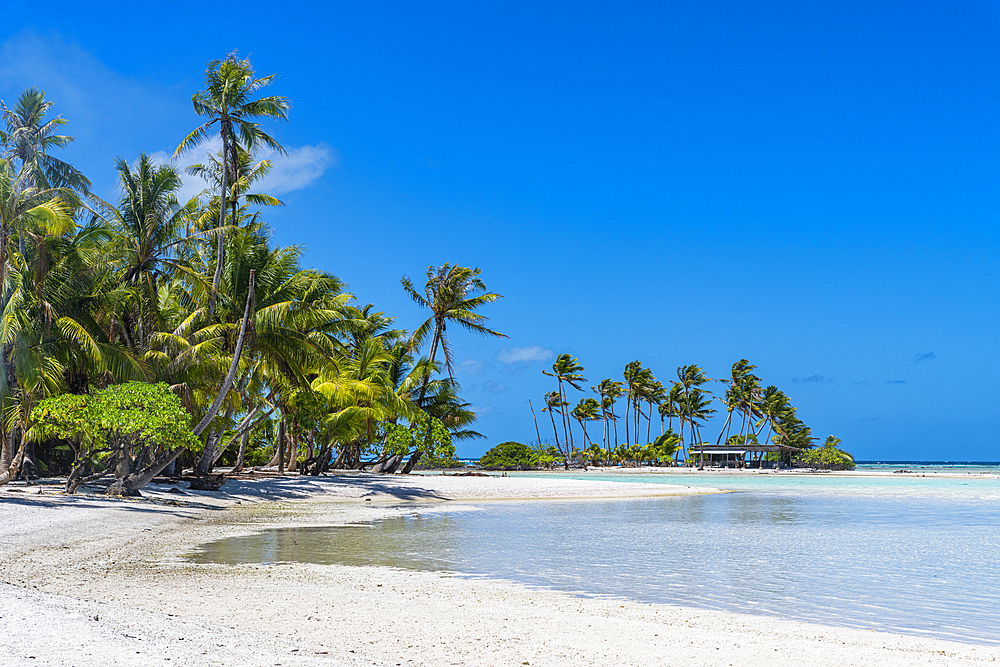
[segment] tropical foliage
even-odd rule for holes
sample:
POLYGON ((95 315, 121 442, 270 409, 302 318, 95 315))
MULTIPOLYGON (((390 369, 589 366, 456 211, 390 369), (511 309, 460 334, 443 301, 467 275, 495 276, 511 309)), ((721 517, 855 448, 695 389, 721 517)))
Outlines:
POLYGON ((11 109, 3 105, 0 163, 0 484, 45 468, 71 473, 74 485, 104 475, 110 493, 133 493, 154 474, 189 468, 202 477, 222 462, 241 468, 257 462, 316 476, 332 466, 383 470, 408 472, 425 454, 435 461, 454 461, 454 440, 482 437, 473 428, 477 417, 452 375, 453 355, 449 324, 486 336, 504 337, 488 327, 483 308, 502 297, 486 288, 480 270, 451 263, 429 268, 424 286, 403 277, 404 291, 431 313, 411 334, 370 304, 359 303, 336 275, 302 266, 300 247, 273 245, 265 210, 282 202, 263 191, 271 162, 260 155, 284 151, 262 123, 287 120, 290 101, 278 95, 261 95, 274 77, 257 75, 250 61, 232 54, 207 66, 203 89, 192 96, 192 108, 203 121, 180 140, 173 163, 161 164, 146 155, 112 160, 119 193, 108 202, 93 195, 88 178, 52 153, 74 140, 42 90, 28 89, 11 109), (203 177, 209 188, 189 201, 179 201, 184 170, 203 177), (222 146, 202 164, 184 165, 189 149, 212 139, 222 146))
POLYGON ((817 469, 836 470, 852 470, 855 465, 853 456, 839 448, 840 439, 830 434, 826 439, 822 447, 806 451, 793 458, 793 465, 817 469))
POLYGON ((544 394, 542 411, 549 413, 555 444, 563 465, 677 465, 681 460, 703 467, 705 456, 702 428, 717 411, 712 401, 722 402, 725 419, 715 443, 751 449, 751 460, 758 465, 767 458, 762 446, 808 450, 814 446, 811 429, 801 421, 787 396, 773 385, 762 388, 760 378, 754 374, 755 366, 743 358, 732 365, 730 378, 713 380, 697 365, 681 365, 667 386, 656 379, 651 370, 638 360, 625 364, 621 380, 606 378, 590 388, 596 396, 584 396, 571 411, 566 395, 567 386, 582 391, 583 367, 577 359, 565 353, 558 356, 550 371, 543 369, 542 374, 556 379, 556 390, 544 394), (600 420, 602 428, 600 445, 590 439, 587 423, 600 420), (582 433, 583 451, 574 450, 574 420, 582 433), (709 386, 714 381, 726 386, 721 396, 714 395, 709 386), (654 427, 654 414, 660 419, 658 433, 654 427), (619 421, 623 422, 621 431, 625 442, 619 442, 619 421))
POLYGON ((481 457, 479 462, 481 466, 487 469, 518 470, 532 468, 539 464, 537 452, 527 445, 516 442, 503 442, 491 448, 481 457))

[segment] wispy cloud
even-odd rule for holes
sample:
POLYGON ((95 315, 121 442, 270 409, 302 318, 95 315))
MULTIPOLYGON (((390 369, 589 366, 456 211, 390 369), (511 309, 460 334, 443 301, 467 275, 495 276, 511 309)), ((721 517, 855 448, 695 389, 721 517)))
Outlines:
POLYGON ((545 361, 554 357, 554 352, 550 349, 535 345, 526 347, 506 349, 502 349, 497 355, 497 359, 504 364, 509 364, 522 363, 536 361, 545 361))
POLYGON ((483 390, 494 394, 498 394, 506 392, 509 389, 501 383, 494 382, 493 380, 488 380, 482 384, 482 388, 483 390))
POLYGON ((854 385, 867 386, 871 383, 867 380, 858 380, 854 382, 854 385))
POLYGON ((341 158, 338 151, 321 142, 315 145, 306 145, 287 149, 287 155, 277 154, 273 152, 260 154, 259 159, 270 159, 274 165, 272 171, 260 181, 260 191, 276 195, 281 195, 305 188, 320 178, 327 169, 339 163, 341 158))
POLYGON ((795 377, 790 381, 794 384, 825 383, 833 383, 832 379, 828 378, 824 375, 819 374, 815 374, 807 377, 795 377))
POLYGON ((918 363, 933 360, 938 358, 934 352, 927 352, 923 353, 919 353, 914 355, 914 363, 918 363))
MULTIPOLYGON (((152 147, 164 146, 165 150, 149 154, 160 162, 165 162, 184 135, 205 119, 195 116, 190 101, 192 92, 202 85, 200 80, 177 82, 133 79, 110 68, 75 42, 57 35, 24 31, 0 42, 0 97, 11 107, 20 93, 31 86, 41 88, 55 105, 52 113, 64 116, 69 122, 64 131, 78 139, 59 156, 74 163, 93 179, 100 195, 115 200, 114 185, 110 176, 115 155, 133 161, 141 151, 149 152, 152 147), (100 164, 88 164, 94 154, 102 156, 100 164)), ((257 159, 270 159, 274 164, 272 172, 255 185, 256 191, 281 196, 307 187, 340 161, 339 151, 323 143, 313 145, 286 146, 287 156, 267 150, 259 153, 257 159)), ((207 154, 221 150, 220 138, 214 138, 182 157, 175 164, 181 169, 195 163, 206 163, 207 154)), ((207 187, 204 180, 184 174, 179 198, 183 203, 207 187)))
POLYGON ((456 368, 456 373, 475 376, 481 374, 485 368, 487 364, 485 360, 469 358, 471 359, 466 359, 459 363, 456 368))
POLYGON ((885 384, 897 385, 903 384, 907 384, 909 383, 905 380, 899 379, 890 379, 892 380, 887 380, 886 379, 885 384))
POLYGON ((191 111, 190 95, 175 95, 166 87, 134 80, 113 71, 75 42, 65 40, 57 35, 41 35, 29 30, 9 38, 0 45, 0 91, 10 107, 13 100, 6 97, 32 86, 45 90, 49 99, 55 102, 55 113, 64 115, 72 122, 66 129, 77 136, 92 134, 99 137, 107 133, 133 132, 162 125, 163 120, 183 110, 191 111))

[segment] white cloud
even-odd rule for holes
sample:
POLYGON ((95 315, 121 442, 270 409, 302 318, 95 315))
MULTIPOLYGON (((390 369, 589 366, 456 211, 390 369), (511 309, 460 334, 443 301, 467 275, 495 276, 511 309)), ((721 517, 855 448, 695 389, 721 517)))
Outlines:
POLYGON ((552 358, 554 354, 552 350, 536 345, 526 347, 509 349, 503 348, 497 355, 497 359, 501 362, 506 364, 521 363, 533 361, 545 361, 552 358))
POLYGON ((270 194, 279 195, 305 188, 321 177, 326 170, 340 162, 340 156, 338 151, 321 142, 313 146, 308 145, 287 149, 287 155, 277 154, 273 152, 261 154, 260 159, 270 159, 274 164, 272 171, 260 181, 260 191, 270 194))
MULTIPOLYGON (((64 116, 69 122, 64 131, 78 139, 59 156, 80 168, 94 181, 99 195, 114 202, 118 195, 112 169, 114 157, 120 156, 132 163, 143 150, 160 163, 166 162, 183 136, 205 120, 194 114, 190 101, 191 95, 201 84, 200 77, 181 82, 131 78, 111 69, 91 53, 59 35, 24 31, 0 42, 0 98, 13 107, 19 94, 30 86, 45 90, 47 99, 54 102, 53 114, 64 116), (150 148, 164 146, 165 150, 150 153, 150 148)), ((309 186, 340 161, 339 151, 323 143, 312 145, 286 146, 287 156, 266 149, 258 154, 257 159, 270 159, 274 164, 271 174, 255 184, 255 190, 278 197, 309 186)), ((183 185, 178 197, 183 203, 207 187, 205 181, 182 172, 190 164, 205 163, 209 153, 221 150, 221 139, 213 138, 180 157, 175 163, 182 173, 183 185)))
POLYGON ((208 183, 201 177, 188 174, 185 170, 187 166, 207 163, 209 155, 216 154, 221 150, 222 143, 220 137, 214 136, 203 143, 179 156, 175 161, 171 162, 172 151, 158 151, 150 154, 149 157, 158 164, 170 163, 179 169, 182 181, 182 186, 177 194, 179 202, 185 203, 209 187, 208 183))
MULTIPOLYGON (((312 145, 288 148, 286 156, 269 149, 262 151, 256 156, 257 160, 271 160, 273 164, 271 172, 254 185, 253 191, 278 196, 297 190, 303 189, 322 176, 327 169, 340 161, 339 152, 323 143, 312 145)), ((208 182, 198 176, 187 174, 185 170, 187 166, 195 164, 206 164, 210 155, 218 155, 222 146, 221 137, 213 136, 203 143, 179 156, 173 163, 181 170, 183 183, 177 198, 183 203, 209 187, 208 182)), ((159 151, 149 155, 153 160, 161 164, 170 161, 171 153, 167 151, 159 151)))

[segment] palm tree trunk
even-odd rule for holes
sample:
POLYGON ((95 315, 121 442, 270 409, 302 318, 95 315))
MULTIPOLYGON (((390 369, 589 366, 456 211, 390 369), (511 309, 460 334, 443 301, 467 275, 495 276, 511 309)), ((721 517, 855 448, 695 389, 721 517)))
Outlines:
POLYGON ((285 467, 285 446, 286 432, 285 419, 283 416, 278 426, 277 443, 278 473, 283 475, 285 467))
MULTIPOLYGON (((229 371, 216 397, 205 416, 193 430, 194 436, 199 436, 216 416, 234 381, 245 342, 246 334, 255 302, 255 271, 251 270, 249 278, 248 295, 244 314, 233 358, 229 371)), ((210 456, 206 462, 203 456, 206 470, 210 456)))
POLYGON ((233 472, 243 472, 245 456, 248 443, 249 434, 249 430, 244 430, 240 438, 240 445, 236 461, 233 472))
POLYGON ((561 445, 558 438, 558 433, 552 412, 551 406, 548 410, 550 416, 550 420, 552 424, 557 448, 562 453, 561 445))
MULTIPOLYGON (((0 476, 0 485, 4 485, 12 481, 17 478, 23 461, 26 449, 27 440, 22 437, 18 450, 12 458, 11 462, 4 472, 0 476)), ((12 428, 11 432, 13 436, 14 429, 12 428)))
POLYGON ((647 401, 648 405, 647 424, 647 442, 650 442, 651 423, 652 415, 652 407, 653 403, 652 400, 647 401))
POLYGON ((727 420, 722 429, 720 433, 719 439, 717 441, 717 445, 720 445, 723 435, 727 433, 727 429, 731 421, 732 411, 728 410, 727 420))
MULTIPOLYGON (((631 394, 626 396, 626 412, 624 418, 625 418, 626 434, 626 443, 630 443, 629 426, 629 411, 631 404, 631 394)), ((617 441, 616 444, 617 447, 617 441)))
MULTIPOLYGON (((440 332, 437 320, 435 320, 435 325, 429 358, 430 365, 432 368, 440 338, 440 332)), ((422 383, 418 401, 418 406, 422 406, 425 397, 425 393, 430 379, 430 371, 424 377, 422 383)))
POLYGON ((562 379, 558 377, 558 385, 560 400, 562 404, 560 407, 560 412, 562 419, 564 430, 564 441, 567 446, 567 458, 571 457, 572 453, 572 442, 568 424, 569 418, 566 412, 567 403, 563 388, 562 379))
POLYGON ((219 236, 217 242, 217 264, 215 270, 209 304, 209 321, 213 316, 223 266, 224 240, 224 234, 221 230, 225 225, 227 204, 228 148, 226 121, 222 122, 221 130, 223 145, 223 151, 220 200, 219 236))
POLYGON ((536 433, 537 441, 538 445, 541 446, 540 432, 538 427, 536 414, 535 413, 530 399, 528 399, 529 403, 529 408, 531 411, 533 417, 534 425, 536 429, 536 433))
POLYGON ((612 401, 611 408, 611 415, 612 423, 614 431, 615 446, 617 447, 618 442, 617 433, 617 417, 614 413, 614 401, 612 401))

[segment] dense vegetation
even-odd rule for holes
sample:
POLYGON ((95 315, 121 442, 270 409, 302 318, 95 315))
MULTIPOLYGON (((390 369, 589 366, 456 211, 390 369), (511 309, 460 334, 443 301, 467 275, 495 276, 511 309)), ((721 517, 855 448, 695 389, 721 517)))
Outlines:
POLYGON ((793 458, 793 465, 817 469, 836 470, 852 470, 855 466, 854 458, 848 453, 839 449, 840 439, 830 435, 826 439, 822 447, 805 451, 793 458))
MULTIPOLYGON (((810 428, 800 420, 787 395, 773 385, 764 387, 761 378, 754 374, 756 367, 743 358, 732 365, 730 377, 712 381, 696 364, 676 368, 676 379, 664 385, 638 360, 626 364, 620 382, 608 377, 590 388, 594 395, 582 397, 571 409, 567 389, 584 392, 583 366, 570 354, 560 354, 549 371, 541 371, 556 380, 556 389, 544 395, 542 412, 549 414, 554 440, 544 441, 531 403, 538 443, 553 442, 563 465, 568 466, 572 463, 598 465, 677 465, 681 459, 692 464, 703 465, 701 428, 718 410, 712 407, 715 399, 727 416, 714 445, 725 444, 737 450, 744 447, 759 449, 768 443, 784 448, 809 451, 816 444, 810 428), (600 421, 603 429, 600 444, 591 437, 587 424, 600 421), (722 396, 715 396, 707 386, 714 381, 726 386, 722 396), (659 417, 659 434, 653 438, 654 415, 659 417), (574 429, 574 421, 580 430, 579 446, 574 429)), ((829 452, 821 462, 812 452, 806 451, 795 460, 807 467, 830 467, 825 460, 835 456, 829 452)), ((756 461, 784 459, 792 464, 790 451, 784 455, 756 452, 756 461)), ((835 450, 852 463, 849 454, 835 450)))
MULTIPOLYGON (((430 316, 411 332, 395 326, 394 318, 354 298, 336 275, 302 267, 299 247, 273 247, 265 218, 268 208, 284 204, 257 187, 274 165, 258 156, 262 149, 284 152, 279 142, 264 130, 261 120, 286 121, 290 104, 286 97, 260 95, 273 77, 257 77, 250 62, 232 54, 205 69, 204 88, 192 97, 193 110, 204 121, 179 141, 173 162, 160 164, 145 155, 113 161, 119 192, 111 203, 94 194, 88 177, 53 154, 73 140, 41 90, 26 90, 11 109, 2 103, 3 129, 0 133, 0 424, 0 483, 49 471, 69 474, 67 489, 107 476, 109 493, 132 494, 159 472, 190 467, 201 478, 222 462, 236 467, 263 463, 316 476, 331 467, 407 473, 419 465, 456 466, 454 440, 483 437, 470 428, 477 419, 454 379, 447 325, 498 338, 479 309, 501 298, 486 288, 478 269, 449 264, 428 268, 422 286, 403 276, 402 289, 430 316), (179 201, 182 160, 189 150, 215 136, 221 140, 221 152, 185 169, 210 185, 189 201, 179 201)), ((723 396, 713 396, 702 368, 684 365, 666 386, 637 360, 626 365, 622 380, 604 379, 571 408, 569 392, 584 390, 583 366, 564 353, 547 372, 557 386, 545 396, 541 412, 549 414, 555 442, 543 442, 536 415, 536 447, 503 442, 485 455, 484 466, 503 468, 581 464, 701 463, 701 429, 718 400, 727 417, 716 442, 743 448, 768 443, 809 451, 815 440, 782 391, 763 384, 746 359, 734 364, 723 396), (603 427, 599 443, 587 428, 598 420, 603 427), (653 436, 654 415, 659 417, 659 433, 653 436)), ((797 456, 801 465, 848 468, 850 457, 829 443, 821 450, 797 456)))
POLYGON ((179 141, 174 162, 159 165, 146 155, 114 161, 119 196, 111 203, 96 196, 87 177, 53 154, 73 140, 41 90, 26 90, 10 109, 4 103, 0 150, 0 282, 2 289, 0 408, 2 415, 0 483, 45 471, 72 473, 73 482, 114 474, 109 493, 133 493, 158 472, 184 464, 203 477, 222 461, 241 468, 251 461, 316 475, 330 466, 410 471, 426 451, 437 460, 454 460, 453 439, 482 437, 470 428, 476 419, 453 377, 447 324, 494 337, 479 309, 501 297, 487 290, 478 270, 450 264, 429 268, 423 286, 403 276, 402 288, 431 315, 411 333, 395 326, 393 318, 355 299, 338 276, 300 266, 300 248, 273 246, 265 219, 268 207, 284 205, 257 187, 273 165, 258 156, 262 148, 284 152, 279 142, 264 130, 261 120, 287 120, 290 101, 277 95, 261 96, 273 77, 257 77, 250 62, 232 55, 208 65, 203 88, 191 100, 203 122, 179 141), (204 163, 186 167, 212 185, 190 201, 178 201, 184 155, 211 137, 220 137, 222 150, 204 163))

